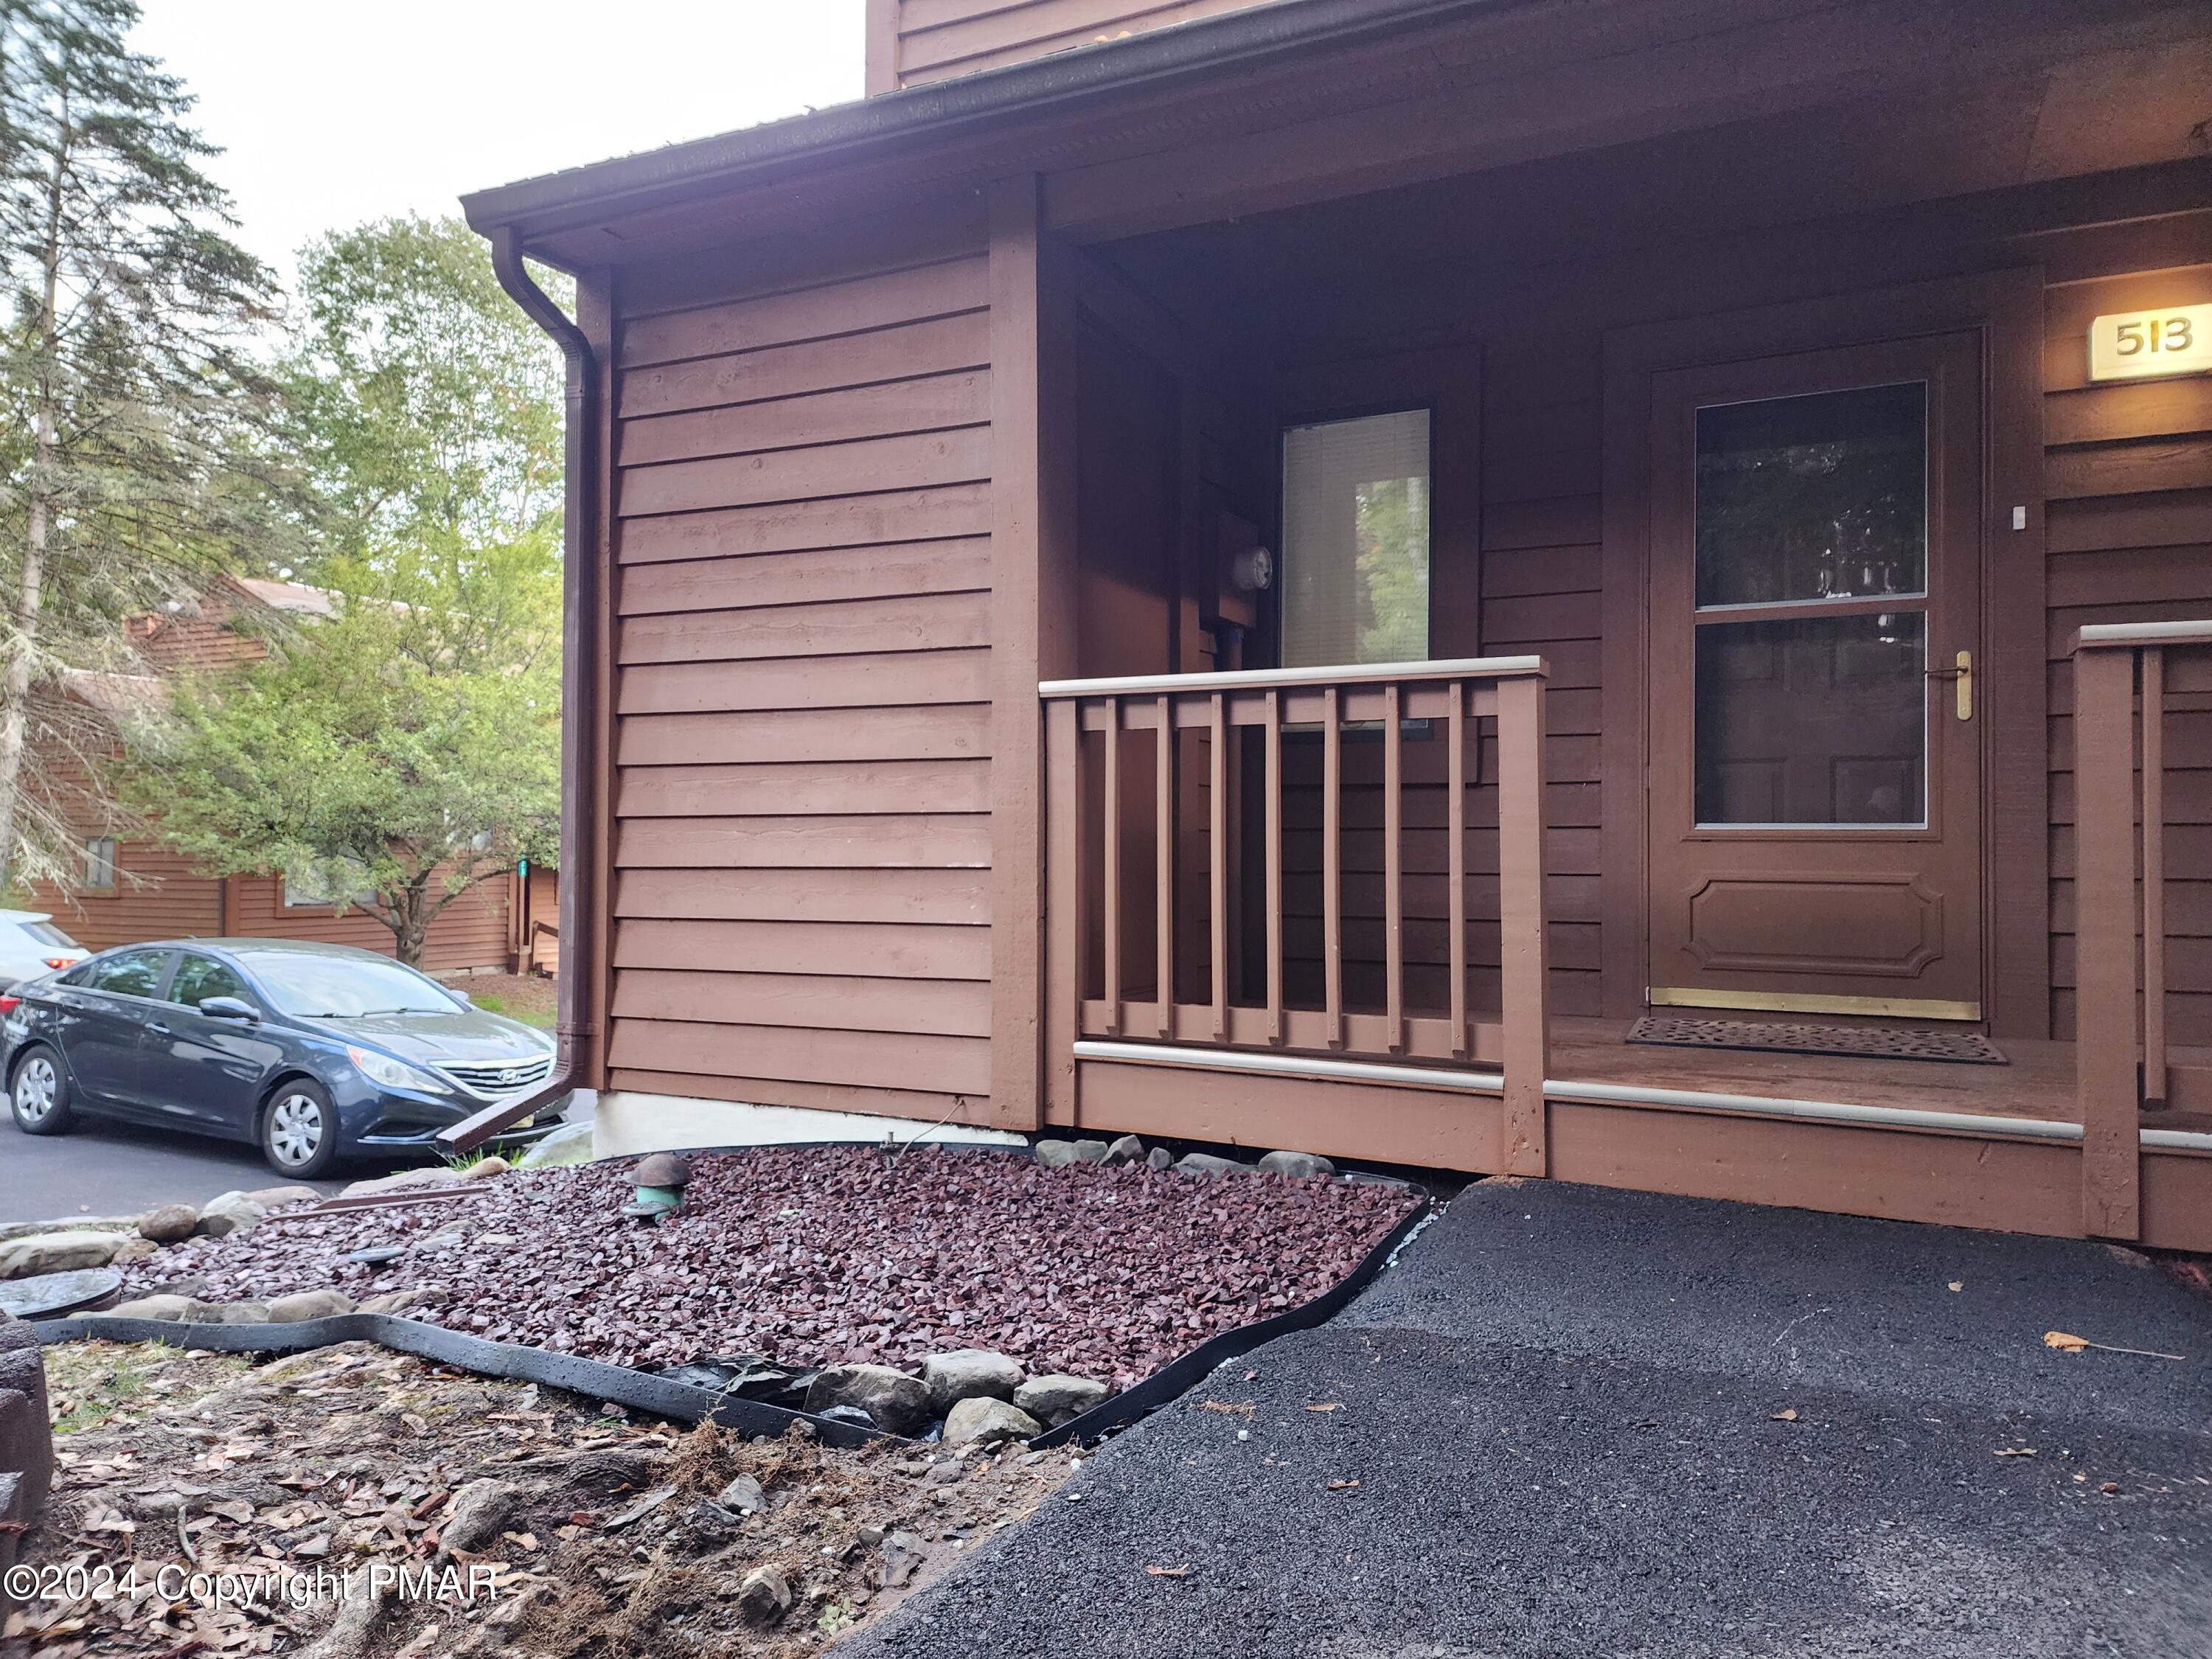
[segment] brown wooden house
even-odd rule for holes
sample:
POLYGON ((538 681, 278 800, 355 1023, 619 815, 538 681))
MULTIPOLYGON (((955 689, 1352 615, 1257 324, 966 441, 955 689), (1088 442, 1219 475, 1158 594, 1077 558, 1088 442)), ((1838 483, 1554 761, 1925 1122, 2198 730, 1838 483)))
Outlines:
MULTIPOLYGON (((105 811, 97 780, 72 745, 46 744, 32 751, 33 787, 47 787, 82 830, 83 873, 65 890, 46 883, 33 886, 30 901, 93 951, 146 940, 191 937, 276 938, 344 945, 392 955, 394 936, 374 915, 356 905, 340 911, 334 895, 299 892, 280 872, 210 877, 137 825, 125 832, 105 811)), ((159 696, 162 677, 190 670, 216 671, 244 665, 267 654, 259 624, 271 614, 308 619, 329 614, 331 598, 324 590, 288 581, 226 576, 195 604, 136 619, 130 625, 131 642, 149 672, 139 680, 106 676, 78 681, 70 695, 101 703, 103 715, 127 715, 133 696, 159 696)), ((528 970, 529 947, 512 874, 488 878, 454 901, 431 925, 425 943, 424 968, 437 975, 528 970)), ((88 728, 111 757, 120 751, 112 727, 105 720, 88 728)), ((538 963, 544 965, 548 945, 539 939, 538 963)))
POLYGON ((564 1053, 632 1139, 731 1139, 725 1102, 834 1109, 1037 1132, 1126 1132, 2212 1249, 2212 9, 2166 0, 871 0, 867 101, 470 198, 510 283, 571 350, 574 989, 564 1053), (521 254, 577 274, 580 335, 532 294, 521 254))

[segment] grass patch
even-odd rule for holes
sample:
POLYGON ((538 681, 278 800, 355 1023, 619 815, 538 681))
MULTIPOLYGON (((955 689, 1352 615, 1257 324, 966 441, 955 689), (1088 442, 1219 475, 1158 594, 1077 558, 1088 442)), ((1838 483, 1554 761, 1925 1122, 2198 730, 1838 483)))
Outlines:
POLYGON ((129 1344, 92 1341, 54 1345, 44 1350, 52 1425, 58 1437, 101 1427, 118 1415, 156 1401, 166 1404, 191 1403, 228 1385, 249 1369, 248 1361, 239 1356, 191 1352, 156 1343, 129 1344))

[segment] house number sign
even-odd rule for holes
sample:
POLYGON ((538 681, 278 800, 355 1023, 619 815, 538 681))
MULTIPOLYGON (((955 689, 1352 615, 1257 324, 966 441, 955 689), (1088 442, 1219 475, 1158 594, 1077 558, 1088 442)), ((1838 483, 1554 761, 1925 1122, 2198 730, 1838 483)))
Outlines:
POLYGON ((2093 381, 2120 380, 2172 374, 2212 372, 2212 304, 2167 307, 2095 317, 2089 335, 2090 377, 2093 381))

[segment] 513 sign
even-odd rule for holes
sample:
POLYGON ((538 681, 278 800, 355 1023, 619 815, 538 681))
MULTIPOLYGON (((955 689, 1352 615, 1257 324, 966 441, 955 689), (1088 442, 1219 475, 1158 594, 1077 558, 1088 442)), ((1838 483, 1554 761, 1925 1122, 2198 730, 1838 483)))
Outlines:
POLYGON ((2090 376, 2093 382, 2175 374, 2212 372, 2212 303, 2095 317, 2089 335, 2090 376))

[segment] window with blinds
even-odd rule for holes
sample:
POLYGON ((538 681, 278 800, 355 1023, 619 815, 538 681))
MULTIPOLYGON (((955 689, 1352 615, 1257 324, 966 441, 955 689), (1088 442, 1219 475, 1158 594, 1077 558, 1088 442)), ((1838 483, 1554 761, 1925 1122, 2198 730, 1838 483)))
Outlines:
POLYGON ((1430 654, 1430 575, 1431 413, 1417 410, 1291 427, 1283 438, 1282 666, 1324 667, 1426 659, 1430 654))

